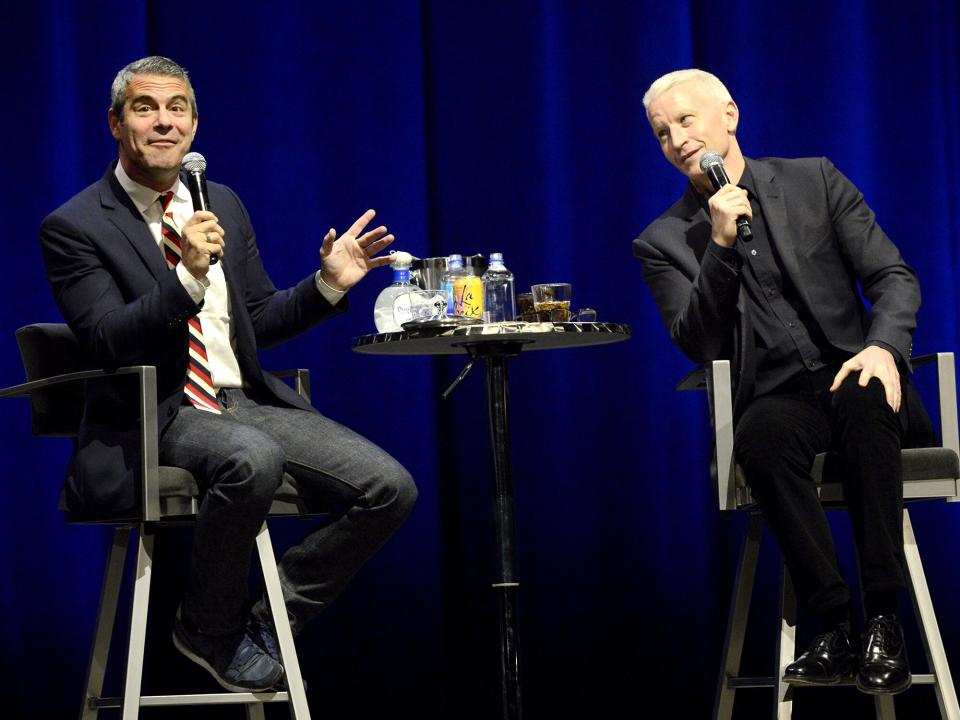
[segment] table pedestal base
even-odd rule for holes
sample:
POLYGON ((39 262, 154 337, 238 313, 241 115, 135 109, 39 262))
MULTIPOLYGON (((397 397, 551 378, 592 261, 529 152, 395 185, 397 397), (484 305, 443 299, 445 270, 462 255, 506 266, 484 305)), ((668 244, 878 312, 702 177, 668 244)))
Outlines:
POLYGON ((517 594, 519 582, 516 566, 515 527, 512 484, 507 359, 520 353, 521 343, 488 343, 470 348, 470 352, 484 358, 486 367, 486 383, 492 475, 497 558, 497 579, 492 585, 498 596, 500 628, 502 720, 520 720, 522 716, 518 644, 517 594))
MULTIPOLYGON (((517 323, 471 325, 432 332, 417 327, 403 333, 384 333, 356 338, 353 349, 359 353, 389 355, 456 355, 466 352, 472 359, 483 358, 486 366, 486 384, 492 467, 497 558, 497 580, 492 585, 498 596, 500 620, 502 720, 522 720, 518 648, 517 594, 519 584, 516 566, 514 511, 510 462, 509 407, 507 375, 507 359, 525 351, 581 347, 619 342, 630 338, 629 326, 613 323, 582 322, 560 323, 517 323)), ((469 365, 444 395, 445 398, 467 372, 469 365)))

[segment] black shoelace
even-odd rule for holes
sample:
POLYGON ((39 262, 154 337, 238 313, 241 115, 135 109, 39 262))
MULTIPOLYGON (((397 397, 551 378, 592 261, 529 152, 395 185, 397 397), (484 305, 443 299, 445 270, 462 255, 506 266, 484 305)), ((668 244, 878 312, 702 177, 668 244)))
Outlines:
POLYGON ((891 645, 896 645, 896 622, 893 616, 885 615, 874 617, 869 625, 866 646, 866 653, 871 654, 876 653, 885 655, 891 653, 892 649, 891 645))

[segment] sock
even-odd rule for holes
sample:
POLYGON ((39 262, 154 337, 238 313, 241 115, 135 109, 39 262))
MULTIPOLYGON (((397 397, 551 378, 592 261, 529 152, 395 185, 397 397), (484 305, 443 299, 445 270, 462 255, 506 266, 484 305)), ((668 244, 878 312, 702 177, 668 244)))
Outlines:
POLYGON ((898 614, 899 610, 898 592, 894 589, 871 591, 864 593, 864 599, 865 613, 867 618, 871 618, 879 615, 888 614, 898 614))
POLYGON ((836 629, 844 629, 848 634, 852 633, 851 611, 849 603, 846 603, 835 608, 824 611, 821 615, 821 631, 828 631, 836 629))

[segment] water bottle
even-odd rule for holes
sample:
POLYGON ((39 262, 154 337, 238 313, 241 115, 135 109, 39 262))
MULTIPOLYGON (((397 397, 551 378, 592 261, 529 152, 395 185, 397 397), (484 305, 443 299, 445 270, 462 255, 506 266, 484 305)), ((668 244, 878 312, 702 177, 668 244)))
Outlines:
POLYGON ((463 267, 463 260, 462 255, 456 254, 447 256, 447 266, 442 278, 440 291, 447 298, 447 314, 451 315, 455 314, 454 303, 454 291, 453 287, 456 278, 464 276, 466 273, 463 267))
POLYGON ((403 330, 402 323, 412 320, 412 312, 409 294, 417 289, 410 281, 410 269, 412 262, 412 256, 405 252, 396 252, 391 267, 393 271, 393 283, 380 292, 376 300, 374 310, 374 322, 378 332, 399 332, 403 330))
POLYGON ((482 277, 484 299, 483 312, 483 319, 484 323, 505 322, 513 322, 516 318, 516 311, 514 285, 514 275, 504 266, 502 253, 491 253, 489 257, 490 261, 488 268, 482 277))

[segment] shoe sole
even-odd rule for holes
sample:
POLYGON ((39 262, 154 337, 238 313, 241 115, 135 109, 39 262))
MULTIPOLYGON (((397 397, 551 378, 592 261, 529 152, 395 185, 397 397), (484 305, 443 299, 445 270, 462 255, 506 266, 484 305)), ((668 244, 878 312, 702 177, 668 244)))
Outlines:
POLYGON ((173 634, 173 644, 181 653, 189 659, 209 672, 214 679, 224 688, 233 692, 244 693, 244 692, 257 693, 262 693, 271 691, 283 678, 283 673, 272 683, 263 687, 252 688, 235 685, 223 679, 211 665, 200 656, 195 653, 181 640, 175 631, 173 634))
POLYGON ((802 686, 819 687, 832 686, 844 684, 853 684, 855 680, 855 673, 851 668, 828 679, 820 679, 809 677, 793 677, 784 675, 782 681, 787 684, 794 686, 802 686))
POLYGON ((910 676, 902 686, 888 689, 870 688, 862 686, 858 680, 855 684, 858 690, 866 694, 873 695, 897 695, 909 689, 912 685, 912 676, 910 676))
POLYGON ((808 687, 820 687, 833 686, 845 683, 849 683, 853 680, 851 676, 845 676, 824 680, 820 680, 783 677, 783 683, 793 686, 808 687))

